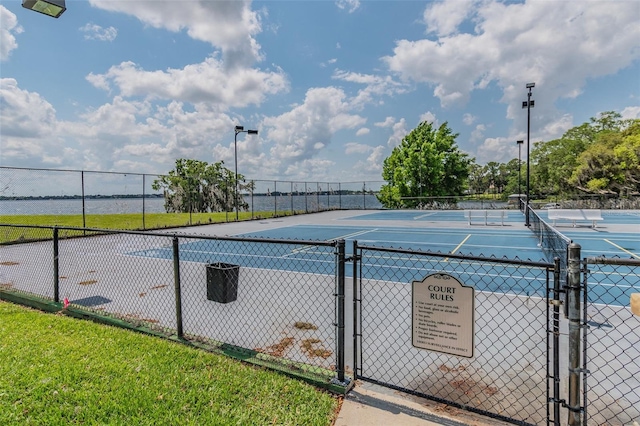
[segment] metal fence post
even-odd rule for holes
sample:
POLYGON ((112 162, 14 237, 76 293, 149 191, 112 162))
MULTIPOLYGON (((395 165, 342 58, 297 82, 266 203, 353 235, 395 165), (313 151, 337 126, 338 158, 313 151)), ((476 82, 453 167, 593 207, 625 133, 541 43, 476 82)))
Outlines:
POLYGON ((60 302, 59 287, 59 244, 58 227, 53 227, 53 263, 54 285, 54 302, 58 303, 60 302))
MULTIPOLYGON (((82 212, 83 228, 86 228, 86 218, 85 199, 85 188, 84 175, 84 171, 81 171, 81 186, 82 206, 82 212)), ((84 235, 86 235, 86 229, 83 232, 84 235)))
POLYGON ((177 237, 173 237, 173 251, 174 273, 174 286, 175 292, 176 314, 176 318, 177 332, 178 338, 183 338, 183 331, 182 314, 181 299, 180 276, 179 244, 179 241, 177 237))
POLYGON ((561 302, 560 295, 560 274, 561 270, 560 263, 560 258, 554 258, 553 291, 553 324, 552 328, 553 334, 553 400, 554 404, 553 409, 553 425, 560 425, 560 338, 560 306, 561 302))
POLYGON ((337 364, 336 368, 337 374, 337 380, 341 383, 345 383, 345 241, 340 239, 337 243, 338 267, 337 292, 337 364))
POLYGON ((581 271, 580 265, 581 246, 575 243, 571 243, 568 249, 568 273, 566 289, 567 293, 569 341, 569 372, 568 419, 568 425, 573 426, 581 426, 580 390, 580 380, 581 370, 580 366, 581 350, 581 271))
POLYGON ((142 229, 144 230, 146 229, 145 216, 145 203, 146 199, 145 186, 145 179, 146 175, 144 173, 142 176, 142 229))
POLYGON ((358 376, 358 364, 359 358, 358 354, 359 344, 358 346, 359 329, 358 312, 360 297, 358 290, 358 274, 359 262, 361 258, 358 252, 358 245, 357 240, 353 240, 353 261, 352 265, 353 271, 353 345, 353 363, 354 381, 358 376))

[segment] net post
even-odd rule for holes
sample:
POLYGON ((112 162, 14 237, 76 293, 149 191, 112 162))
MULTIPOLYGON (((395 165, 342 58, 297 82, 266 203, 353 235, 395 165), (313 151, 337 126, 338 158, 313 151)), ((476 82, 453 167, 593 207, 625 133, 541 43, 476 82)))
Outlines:
POLYGON ((581 279, 580 281, 581 270, 580 266, 581 246, 575 243, 571 243, 568 249, 568 273, 566 289, 567 294, 568 316, 569 323, 568 327, 569 331, 569 376, 568 413, 568 426, 581 426, 580 387, 580 378, 581 372, 580 363, 581 353, 580 349, 581 345, 581 279))

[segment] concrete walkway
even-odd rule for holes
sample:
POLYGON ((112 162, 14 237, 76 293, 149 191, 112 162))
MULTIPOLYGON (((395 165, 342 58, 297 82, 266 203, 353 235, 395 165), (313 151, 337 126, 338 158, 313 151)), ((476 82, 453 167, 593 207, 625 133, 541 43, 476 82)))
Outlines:
POLYGON ((432 426, 436 425, 455 426, 507 426, 507 423, 422 398, 365 382, 358 382, 345 398, 334 426, 432 426))

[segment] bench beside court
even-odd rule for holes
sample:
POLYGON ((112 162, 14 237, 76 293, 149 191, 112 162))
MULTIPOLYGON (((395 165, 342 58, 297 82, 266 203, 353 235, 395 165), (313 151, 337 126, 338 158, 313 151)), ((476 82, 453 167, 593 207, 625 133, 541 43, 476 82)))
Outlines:
POLYGON ((469 225, 472 225, 474 220, 478 220, 481 222, 475 222, 478 224, 484 224, 485 226, 491 224, 497 224, 498 220, 502 226, 504 226, 504 222, 508 217, 508 212, 505 210, 466 210, 465 213, 469 225))
POLYGON ((597 222, 603 220, 600 209, 548 209, 548 219, 553 221, 553 226, 556 226, 556 222, 561 221, 570 221, 573 227, 576 227, 578 221, 584 221, 591 222, 593 228, 597 228, 597 222))

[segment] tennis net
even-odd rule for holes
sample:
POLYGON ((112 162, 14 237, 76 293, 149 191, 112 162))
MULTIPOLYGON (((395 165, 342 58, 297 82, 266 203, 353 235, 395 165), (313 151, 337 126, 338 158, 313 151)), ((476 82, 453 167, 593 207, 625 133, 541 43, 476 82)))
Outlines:
POLYGON ((562 283, 566 285, 566 280, 568 265, 568 247, 573 241, 559 232, 545 221, 529 206, 529 221, 531 230, 538 238, 539 244, 548 262, 553 262, 557 256, 560 261, 560 278, 562 283))

